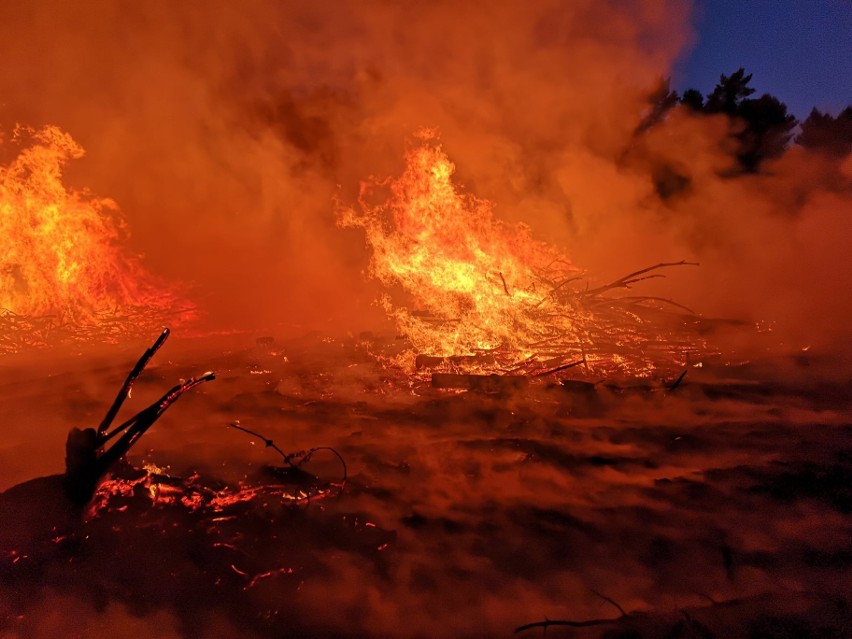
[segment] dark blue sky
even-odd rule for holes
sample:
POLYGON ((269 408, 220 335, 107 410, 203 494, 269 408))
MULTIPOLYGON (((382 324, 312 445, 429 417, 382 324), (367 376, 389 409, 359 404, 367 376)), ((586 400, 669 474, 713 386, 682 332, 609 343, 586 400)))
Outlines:
POLYGON ((681 91, 692 86, 707 95, 717 83, 721 74, 729 75, 742 66, 753 76, 750 86, 756 89, 755 97, 768 92, 787 104, 788 110, 801 119, 805 119, 813 106, 835 114, 852 102, 852 0, 696 0, 695 22, 699 38, 692 52, 686 52, 673 74, 673 88, 681 91))

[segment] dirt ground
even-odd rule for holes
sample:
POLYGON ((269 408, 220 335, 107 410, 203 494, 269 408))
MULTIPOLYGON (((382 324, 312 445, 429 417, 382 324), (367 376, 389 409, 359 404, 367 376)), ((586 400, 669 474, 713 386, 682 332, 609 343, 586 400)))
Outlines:
MULTIPOLYGON (((128 474, 131 492, 115 497, 84 522, 49 522, 52 484, 27 482, 63 471, 65 435, 70 427, 97 424, 144 345, 21 354, 0 359, 0 492, 0 633, 0 637, 260 637, 305 636, 509 637, 518 626, 548 619, 574 623, 547 627, 547 636, 593 637, 844 638, 852 636, 852 392, 847 365, 812 354, 692 370, 671 394, 659 386, 577 392, 544 379, 521 390, 492 393, 447 391, 411 383, 378 367, 359 340, 310 337, 257 344, 253 336, 233 335, 190 340, 171 339, 139 379, 122 415, 141 409, 182 378, 214 369, 219 379, 186 395, 159 420, 128 457, 132 467, 156 466, 159 478, 128 474), (291 502, 256 479, 264 465, 283 463, 270 447, 225 425, 235 420, 271 439, 285 452, 333 446, 347 462, 348 480, 341 495, 291 502), (240 503, 215 506, 210 496, 258 488, 240 503), (206 505, 196 508, 182 498, 201 494, 206 505)), ((341 477, 339 461, 322 450, 303 468, 325 481, 341 477)), ((518 636, 542 637, 542 628, 530 628, 518 636)))

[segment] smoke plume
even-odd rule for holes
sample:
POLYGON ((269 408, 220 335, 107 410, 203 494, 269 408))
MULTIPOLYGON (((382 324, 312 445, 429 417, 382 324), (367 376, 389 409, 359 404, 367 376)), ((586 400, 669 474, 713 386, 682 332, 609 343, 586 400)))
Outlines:
POLYGON ((493 201, 500 218, 529 223, 537 237, 567 250, 577 264, 602 280, 660 261, 700 260, 702 268, 674 275, 648 292, 676 298, 707 315, 768 322, 790 346, 841 343, 850 302, 841 289, 851 273, 842 238, 849 236, 850 166, 795 148, 757 175, 730 177, 733 123, 724 116, 695 117, 678 106, 650 130, 639 127, 649 112, 648 96, 693 42, 690 2, 628 0, 524 3, 382 2, 215 2, 198 5, 156 1, 128 6, 102 0, 71 3, 8 1, 0 10, 0 119, 6 126, 58 124, 88 151, 69 171, 68 180, 119 203, 131 233, 132 247, 158 275, 191 284, 209 323, 219 328, 270 326, 356 330, 374 323, 382 313, 370 303, 377 295, 363 274, 368 257, 363 236, 334 226, 337 207, 354 202, 361 179, 399 174, 406 141, 420 127, 436 127, 466 190, 493 201), (660 172, 674 172, 682 187, 673 194, 660 189, 660 172))

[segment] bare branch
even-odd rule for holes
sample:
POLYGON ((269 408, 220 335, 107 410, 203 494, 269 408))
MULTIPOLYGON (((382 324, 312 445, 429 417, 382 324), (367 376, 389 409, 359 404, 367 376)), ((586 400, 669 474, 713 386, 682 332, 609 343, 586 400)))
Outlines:
POLYGON ((98 437, 102 437, 113 421, 126 398, 129 396, 135 381, 153 356, 165 342, 169 336, 170 332, 169 328, 164 328, 160 335, 151 347, 145 351, 127 377, 124 383, 120 389, 112 405, 99 425, 97 429, 97 433, 98 437))
POLYGON ((699 266, 698 262, 687 262, 685 259, 678 262, 662 262, 652 266, 644 268, 629 274, 609 284, 585 291, 583 295, 590 296, 594 296, 616 288, 630 288, 630 285, 643 280, 664 276, 657 274, 649 276, 644 276, 644 274, 663 268, 678 266, 699 266))
POLYGON ((622 615, 622 616, 626 616, 627 614, 623 608, 616 602, 612 599, 606 596, 595 590, 591 590, 592 593, 614 606, 622 615))

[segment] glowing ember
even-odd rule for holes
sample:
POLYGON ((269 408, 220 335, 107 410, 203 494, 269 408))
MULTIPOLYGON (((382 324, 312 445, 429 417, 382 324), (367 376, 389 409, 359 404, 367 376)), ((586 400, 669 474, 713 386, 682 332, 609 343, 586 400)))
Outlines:
POLYGON ((296 486, 258 481, 245 481, 236 486, 219 485, 214 488, 205 484, 197 474, 184 478, 172 477, 153 465, 146 463, 140 471, 126 466, 116 475, 101 483, 87 510, 88 517, 95 517, 109 510, 123 511, 127 506, 127 500, 140 499, 143 503, 180 508, 187 512, 205 513, 218 521, 217 515, 230 513, 237 506, 249 504, 261 509, 279 507, 306 506, 341 494, 342 484, 334 483, 296 486))
POLYGON ((111 311, 113 319, 118 309, 164 310, 175 306, 176 296, 158 285, 136 260, 122 253, 120 241, 124 228, 115 203, 108 199, 100 199, 85 191, 66 189, 62 182, 62 171, 68 160, 81 158, 85 151, 67 134, 52 125, 37 131, 18 127, 12 138, 15 142, 28 144, 10 163, 0 166, 0 305, 7 316, 54 316, 58 322, 97 325, 105 312, 111 311))
POLYGON ((661 306, 671 303, 653 298, 608 298, 605 293, 657 275, 657 269, 686 263, 658 265, 609 286, 582 290, 570 286, 583 278, 578 268, 557 249, 533 238, 528 226, 504 224, 493 216, 491 203, 463 192, 451 181, 455 169, 430 130, 417 134, 418 143, 406 153, 407 168, 398 179, 361 184, 360 211, 346 209, 339 218, 342 226, 363 228, 372 253, 371 274, 389 288, 381 302, 412 346, 394 361, 411 372, 418 354, 441 358, 446 368, 471 372, 519 372, 534 374, 566 366, 570 361, 583 361, 585 371, 595 374, 620 372, 643 376, 683 366, 698 349, 682 315, 662 312, 661 306), (371 205, 379 189, 386 189, 390 194, 383 204, 371 205))

